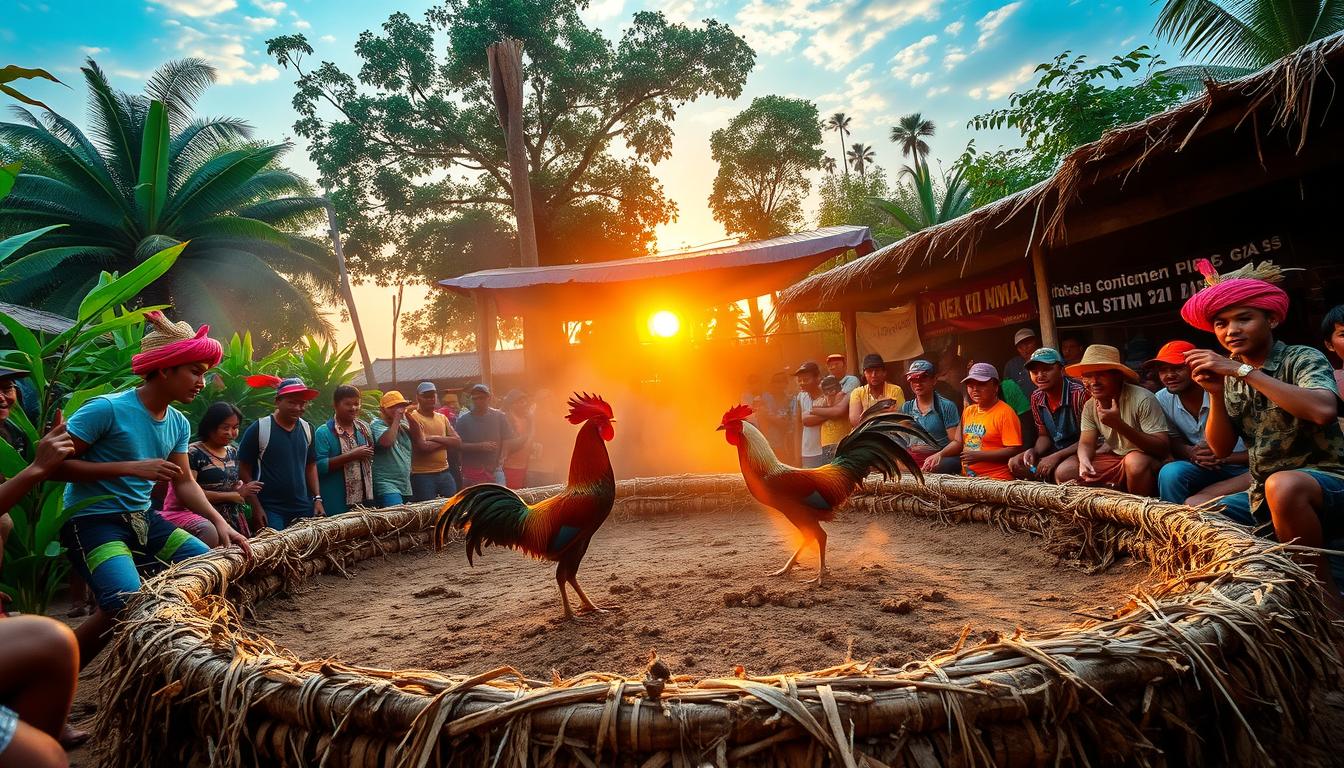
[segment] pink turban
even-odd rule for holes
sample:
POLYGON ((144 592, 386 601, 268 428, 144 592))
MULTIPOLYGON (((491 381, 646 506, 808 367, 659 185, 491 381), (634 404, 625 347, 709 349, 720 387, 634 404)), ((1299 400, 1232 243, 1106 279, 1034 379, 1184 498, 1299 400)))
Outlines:
POLYGON ((1212 274, 1211 283, 1190 297, 1181 309, 1181 317, 1193 327, 1212 332, 1214 316, 1226 309, 1243 306, 1262 310, 1282 320, 1286 316, 1289 306, 1289 297, 1281 288, 1264 280, 1248 277, 1234 277, 1219 280, 1208 260, 1202 260, 1196 265, 1208 280, 1212 274))
POLYGON ((152 327, 142 340, 141 352, 132 357, 132 373, 143 375, 153 371, 204 361, 212 368, 221 361, 223 353, 221 344, 208 336, 209 326, 203 324, 198 331, 193 331, 187 322, 172 323, 160 312, 156 310, 146 314, 146 320, 152 327))

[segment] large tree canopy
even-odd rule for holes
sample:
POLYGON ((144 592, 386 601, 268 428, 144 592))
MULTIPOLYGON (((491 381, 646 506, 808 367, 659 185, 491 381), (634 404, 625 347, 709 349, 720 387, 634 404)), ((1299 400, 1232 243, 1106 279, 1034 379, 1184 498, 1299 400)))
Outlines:
POLYGON ((651 166, 670 155, 676 109, 702 96, 737 97, 754 62, 754 53, 741 37, 712 19, 697 28, 671 23, 658 12, 637 12, 618 42, 611 42, 579 17, 584 0, 447 0, 418 21, 403 13, 392 14, 379 33, 362 33, 354 49, 363 63, 354 77, 328 61, 309 68, 303 60, 314 52, 301 34, 270 39, 267 49, 282 65, 297 70, 296 132, 308 139, 324 185, 334 187, 350 231, 349 257, 355 274, 383 281, 405 278, 408 262, 425 258, 404 248, 417 232, 466 208, 490 211, 504 221, 511 221, 511 189, 504 140, 492 100, 485 49, 505 36, 520 39, 524 47, 525 132, 540 261, 549 264, 619 258, 648 252, 654 227, 675 217, 675 208, 651 173, 651 166))
POLYGON ((712 213, 728 232, 752 239, 763 239, 781 235, 798 228, 802 221, 802 202, 810 187, 806 172, 818 168, 823 154, 821 147, 821 126, 816 105, 809 101, 771 95, 757 98, 725 127, 711 133, 711 153, 719 168, 709 200, 712 213))

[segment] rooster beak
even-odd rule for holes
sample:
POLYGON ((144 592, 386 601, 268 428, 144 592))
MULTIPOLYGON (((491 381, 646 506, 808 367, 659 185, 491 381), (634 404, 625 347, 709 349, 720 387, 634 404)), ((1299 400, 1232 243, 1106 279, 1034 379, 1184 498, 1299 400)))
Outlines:
POLYGON ((617 420, 614 418, 608 420, 608 423, 613 425, 617 423, 617 420))
POLYGON ((715 431, 723 431, 725 430, 725 426, 721 424, 717 426, 715 431))

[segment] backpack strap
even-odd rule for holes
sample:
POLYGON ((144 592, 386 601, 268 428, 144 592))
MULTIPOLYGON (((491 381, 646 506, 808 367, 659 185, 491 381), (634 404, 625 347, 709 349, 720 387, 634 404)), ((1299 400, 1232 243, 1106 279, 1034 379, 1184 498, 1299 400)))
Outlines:
POLYGON ((258 420, 258 454, 257 458, 258 470, 258 478, 260 475, 260 470, 261 462, 268 445, 271 433, 273 420, 272 416, 268 415, 258 420))

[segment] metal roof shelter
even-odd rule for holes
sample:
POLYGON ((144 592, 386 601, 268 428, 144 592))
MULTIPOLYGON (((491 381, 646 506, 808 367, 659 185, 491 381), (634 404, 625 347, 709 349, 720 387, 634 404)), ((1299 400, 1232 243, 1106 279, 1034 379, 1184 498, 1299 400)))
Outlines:
MULTIPOLYGON (((400 357, 396 359, 397 377, 396 384, 403 389, 412 389, 419 381, 432 381, 442 389, 462 389, 481 380, 479 358, 475 352, 459 352, 439 355, 400 357)), ((496 375, 510 377, 520 377, 523 372, 523 358, 521 349, 494 350, 492 357, 493 368, 496 375)), ((352 383, 358 386, 376 386, 384 390, 392 384, 392 359, 375 359, 372 366, 373 376, 369 378, 362 369, 355 376, 352 383)))
MULTIPOLYGON (((74 326, 74 321, 63 316, 48 312, 20 305, 0 302, 0 312, 11 317, 30 330, 54 335, 59 334, 74 326)), ((4 328, 0 326, 0 333, 9 333, 4 328)))
MULTIPOLYGON (((492 348, 491 332, 496 312, 543 322, 590 319, 595 312, 614 314, 632 311, 655 302, 669 302, 684 306, 705 307, 764 295, 790 285, 827 260, 850 250, 866 255, 875 248, 867 226, 835 226, 793 234, 767 240, 605 262, 488 270, 440 281, 442 287, 475 298, 478 308, 478 337, 487 341, 478 347, 492 348)), ((489 359, 481 359, 482 378, 489 379, 491 373, 489 359)), ((543 354, 535 337, 527 341, 525 348, 543 354)), ((565 343, 552 336, 540 346, 548 347, 565 343)))

